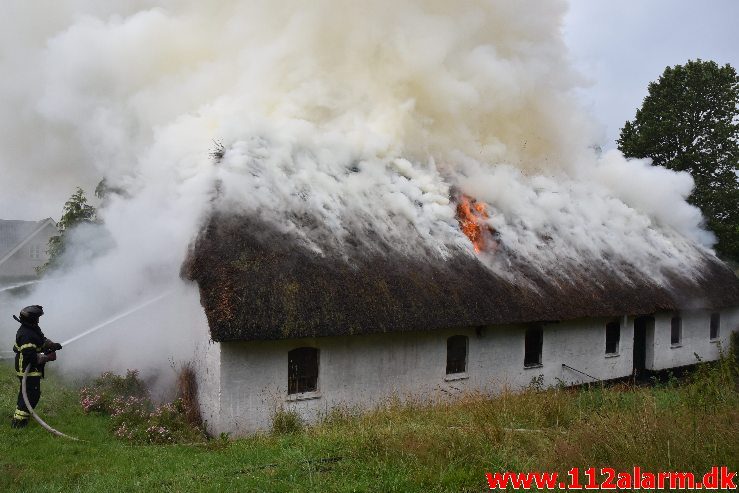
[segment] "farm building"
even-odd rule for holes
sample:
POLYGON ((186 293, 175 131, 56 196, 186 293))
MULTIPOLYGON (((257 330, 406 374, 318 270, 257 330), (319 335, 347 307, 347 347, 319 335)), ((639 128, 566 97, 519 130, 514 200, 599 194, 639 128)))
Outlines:
POLYGON ((49 238, 59 234, 55 222, 50 218, 38 221, 6 220, 0 220, 0 285, 32 280, 38 277, 36 268, 46 263, 49 258, 47 252, 49 238))
POLYGON ((660 370, 717 358, 739 326, 739 278, 718 259, 706 253, 696 279, 667 271, 660 282, 636 270, 615 272, 596 264, 555 279, 512 259, 508 262, 515 281, 497 275, 467 251, 444 261, 388 255, 331 258, 296 246, 294 237, 240 216, 214 215, 195 243, 182 272, 198 284, 212 339, 198 370, 201 409, 210 432, 244 434, 269 427, 275 409, 292 409, 309 421, 337 406, 368 408, 392 396, 443 397, 467 391, 495 392, 503 387, 522 388, 535 379, 545 385, 574 384, 625 377, 646 370, 660 370))

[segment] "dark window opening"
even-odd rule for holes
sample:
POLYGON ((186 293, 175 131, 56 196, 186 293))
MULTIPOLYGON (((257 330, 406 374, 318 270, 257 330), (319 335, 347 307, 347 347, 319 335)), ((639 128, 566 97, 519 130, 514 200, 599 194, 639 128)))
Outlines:
POLYGON ((457 335, 447 338, 447 355, 446 374, 454 374, 466 372, 467 358, 468 336, 457 335))
POLYGON ((620 334, 620 322, 616 320, 606 323, 606 354, 616 354, 619 352, 620 334))
POLYGON ((288 356, 288 394, 292 394, 316 391, 318 378, 318 348, 303 347, 289 351, 288 356))
POLYGON ((633 374, 636 379, 643 379, 647 377, 646 368, 647 364, 646 357, 648 338, 651 346, 653 343, 655 320, 653 316, 640 316, 635 319, 633 327, 634 332, 632 352, 633 362, 633 374))
POLYGON ((671 345, 679 345, 681 341, 682 324, 682 320, 680 316, 674 316, 671 320, 671 345))
POLYGON ((525 350, 524 367, 531 367, 540 366, 542 361, 543 329, 540 325, 535 327, 530 327, 526 329, 525 340, 525 350))
POLYGON ((712 313, 710 319, 710 338, 715 339, 719 338, 720 332, 720 313, 712 313))

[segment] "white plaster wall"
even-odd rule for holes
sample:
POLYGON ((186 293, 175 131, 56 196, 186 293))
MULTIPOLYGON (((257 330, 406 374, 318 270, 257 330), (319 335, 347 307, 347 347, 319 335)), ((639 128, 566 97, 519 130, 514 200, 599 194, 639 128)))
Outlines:
POLYGON ((209 340, 207 323, 203 332, 207 336, 197 343, 196 353, 201 356, 193 361, 196 375, 198 390, 198 401, 200 405, 201 415, 207 432, 212 435, 216 435, 223 431, 221 424, 221 395, 222 391, 221 380, 221 344, 209 340))
MULTIPOLYGON (((632 324, 622 325, 620 351, 617 357, 605 356, 605 319, 551 324, 544 326, 542 367, 524 369, 524 326, 502 326, 485 328, 479 335, 472 329, 334 337, 276 341, 262 341, 220 344, 221 372, 220 419, 212 419, 211 433, 227 432, 241 434, 269 428, 275 409, 297 410, 306 420, 311 421, 336 406, 368 408, 381 404, 384 399, 416 397, 427 399, 440 399, 466 391, 496 392, 505 387, 519 389, 528 385, 535 378, 543 374, 543 385, 555 385, 560 381, 570 384, 591 381, 587 376, 562 368, 563 362, 600 380, 631 375, 632 324), (306 400, 292 400, 287 394, 287 352, 301 346, 316 346, 320 351, 318 398, 306 400), (457 334, 467 335, 469 339, 468 370, 465 378, 449 381, 445 378, 447 337, 457 334)), ((206 411, 217 413, 217 406, 206 411)))
POLYGON ((648 358, 648 368, 655 370, 660 370, 694 364, 698 362, 696 354, 704 361, 719 359, 719 345, 728 351, 731 332, 739 330, 739 309, 726 309, 716 311, 721 314, 721 322, 719 336, 716 340, 710 340, 710 315, 713 311, 699 311, 681 312, 682 320, 682 339, 680 344, 676 346, 671 346, 671 323, 672 313, 658 314, 655 318, 653 360, 650 367, 648 358))
MULTIPOLYGON (((633 317, 621 318, 621 334, 618 355, 605 355, 605 325, 611 319, 588 319, 545 325, 543 335, 542 366, 534 368, 523 368, 525 326, 495 326, 477 331, 470 329, 349 336, 307 339, 209 344, 202 365, 206 372, 199 375, 201 403, 209 432, 243 434, 269 428, 276 409, 296 410, 306 421, 312 421, 337 406, 364 409, 375 407, 392 398, 442 399, 467 391, 477 391, 492 394, 506 388, 521 389, 541 375, 544 386, 562 383, 569 385, 593 381, 585 375, 561 366, 565 364, 598 379, 612 379, 631 375, 633 366, 633 317), (287 352, 301 346, 317 347, 320 352, 318 391, 311 399, 297 400, 287 394, 287 352), (445 374, 447 337, 458 334, 468 336, 468 369, 463 378, 448 379, 445 374)), ((710 311, 683 313, 683 337, 681 347, 670 348, 670 313, 656 315, 654 330, 647 330, 647 368, 658 370, 696 363, 695 352, 704 360, 718 359, 718 342, 709 340, 710 311)), ((727 349, 731 332, 739 330, 739 309, 722 310, 719 342, 727 349)))
POLYGON ((338 405, 358 406, 363 408, 378 404, 383 397, 387 398, 396 395, 402 398, 412 395, 439 392, 436 388, 443 379, 445 371, 446 341, 440 334, 412 333, 273 341, 222 344, 222 382, 230 388, 222 396, 222 424, 225 430, 240 434, 270 427, 273 411, 281 408, 298 410, 308 421, 338 405), (287 395, 288 351, 301 346, 319 347, 319 399, 296 401, 289 400, 287 395))
POLYGON ((620 317, 620 339, 618 352, 614 354, 606 354, 605 326, 611 319, 594 319, 571 321, 545 327, 544 339, 543 364, 548 371, 545 375, 545 383, 553 383, 559 380, 568 385, 586 383, 594 380, 607 380, 631 375, 633 368, 633 320, 620 317), (589 378, 581 373, 562 366, 563 363, 595 378, 589 378))

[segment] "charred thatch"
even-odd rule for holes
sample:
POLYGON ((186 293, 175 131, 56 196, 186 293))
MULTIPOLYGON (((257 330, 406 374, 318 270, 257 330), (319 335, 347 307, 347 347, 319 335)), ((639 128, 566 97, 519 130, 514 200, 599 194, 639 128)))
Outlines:
POLYGON ((701 278, 691 279, 668 273, 661 284, 635 270, 625 278, 603 268, 582 268, 557 280, 513 261, 511 268, 517 278, 516 283, 503 279, 466 252, 445 261, 389 255, 345 259, 319 255, 300 246, 290 234, 281 233, 260 221, 239 216, 214 215, 199 236, 183 269, 184 276, 198 283, 213 339, 217 341, 275 339, 438 329, 442 328, 642 314, 684 309, 718 308, 739 305, 739 279, 724 264, 712 257, 705 257, 701 278))

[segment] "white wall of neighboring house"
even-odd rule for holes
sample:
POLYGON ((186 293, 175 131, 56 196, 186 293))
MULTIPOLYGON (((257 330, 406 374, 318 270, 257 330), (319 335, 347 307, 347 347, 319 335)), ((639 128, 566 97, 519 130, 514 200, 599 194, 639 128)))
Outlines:
MULTIPOLYGON (((37 233, 30 238, 24 239, 24 242, 17 251, 0 263, 0 280, 20 280, 31 279, 37 277, 36 268, 47 262, 49 258, 47 251, 49 238, 59 234, 57 229, 52 221, 47 221, 37 233)), ((6 256, 2 255, 0 260, 6 256)))
MULTIPOLYGON (((610 319, 588 319, 544 325, 541 367, 524 368, 525 326, 506 326, 426 332, 414 332, 269 341, 211 343, 198 370, 201 408, 209 433, 246 434, 269 428, 276 409, 295 410, 308 422, 338 406, 365 409, 373 407, 390 398, 442 399, 468 391, 493 394, 505 388, 521 389, 539 377, 546 386, 562 383, 569 385, 593 381, 582 373, 598 379, 613 379, 631 375, 633 368, 633 318, 620 318, 621 330, 618 354, 605 353, 605 325, 610 319), (288 395, 288 351, 303 346, 319 348, 319 368, 318 389, 316 393, 288 395), (447 337, 465 334, 468 338, 468 371, 462 375, 446 376, 447 337)), ((694 351, 707 361, 718 358, 718 343, 709 340, 709 312, 693 312, 683 315, 683 345, 679 348, 670 348, 670 313, 655 316, 654 344, 647 338, 647 368, 660 369, 695 363, 694 351)), ((739 310, 723 310, 719 341, 727 348, 730 332, 739 330, 739 310)))

